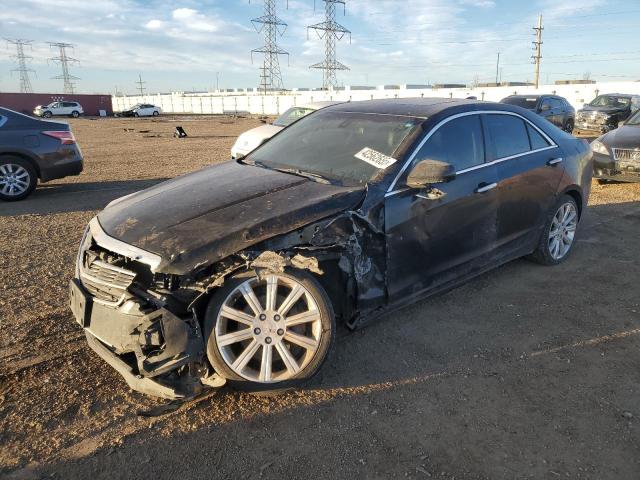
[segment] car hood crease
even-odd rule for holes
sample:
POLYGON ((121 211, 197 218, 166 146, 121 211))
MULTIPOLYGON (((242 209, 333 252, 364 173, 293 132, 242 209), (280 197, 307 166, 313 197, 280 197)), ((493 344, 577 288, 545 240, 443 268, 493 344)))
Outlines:
POLYGON ((226 162, 163 183, 130 196, 99 214, 98 219, 102 227, 109 236, 161 256, 162 261, 157 270, 169 273, 186 274, 198 266, 215 262, 273 236, 294 230, 309 223, 357 206, 364 196, 364 187, 348 187, 322 184, 298 176, 233 162, 226 162))

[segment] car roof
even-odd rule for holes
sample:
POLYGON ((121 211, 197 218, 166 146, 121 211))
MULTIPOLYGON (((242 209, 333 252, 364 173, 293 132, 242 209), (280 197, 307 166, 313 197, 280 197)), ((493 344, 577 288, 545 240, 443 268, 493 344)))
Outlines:
POLYGON ((312 102, 305 104, 299 106, 303 108, 318 110, 327 107, 340 104, 345 102, 339 101, 319 101, 317 102, 312 102))
POLYGON ((406 116, 426 119, 444 110, 455 106, 468 105, 505 105, 475 100, 444 98, 431 97, 427 98, 417 97, 419 98, 400 98, 371 100, 343 103, 328 108, 332 111, 339 111, 355 113, 383 114, 388 115, 406 116))

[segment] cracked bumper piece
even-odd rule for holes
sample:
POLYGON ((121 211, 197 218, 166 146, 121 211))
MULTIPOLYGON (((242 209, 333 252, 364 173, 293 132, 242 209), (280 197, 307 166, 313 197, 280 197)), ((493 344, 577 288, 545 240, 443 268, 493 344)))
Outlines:
POLYGON ((190 369, 203 358, 204 344, 199 326, 195 320, 180 318, 164 308, 157 309, 150 312, 140 311, 135 303, 126 303, 118 307, 101 303, 86 292, 78 280, 74 279, 70 283, 70 307, 76 319, 84 329, 90 346, 111 366, 122 375, 131 388, 143 393, 169 399, 177 399, 193 396, 203 388, 201 382, 191 374, 190 369))

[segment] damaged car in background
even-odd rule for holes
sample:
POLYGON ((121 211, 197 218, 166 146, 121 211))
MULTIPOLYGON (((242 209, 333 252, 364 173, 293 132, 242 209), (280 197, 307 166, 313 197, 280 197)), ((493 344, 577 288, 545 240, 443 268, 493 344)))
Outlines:
POLYGON ((75 278, 70 282, 70 306, 91 347, 136 390, 169 399, 190 398, 208 387, 226 384, 249 390, 281 390, 298 386, 318 372, 335 342, 337 320, 351 329, 420 298, 449 289, 506 262, 526 255, 545 266, 562 263, 572 250, 577 226, 588 201, 593 165, 589 145, 557 129, 536 114, 514 106, 455 99, 389 99, 331 106, 293 123, 243 159, 215 165, 116 200, 89 222, 78 253, 75 278))
POLYGON ((590 144, 594 154, 594 175, 602 185, 612 180, 626 182, 640 182, 640 110, 619 128, 599 137, 590 144))
POLYGON ((634 114, 640 107, 640 95, 622 94, 606 94, 597 96, 596 98, 577 112, 576 116, 575 127, 576 133, 585 134, 593 133, 604 134, 617 128, 624 121, 634 114))

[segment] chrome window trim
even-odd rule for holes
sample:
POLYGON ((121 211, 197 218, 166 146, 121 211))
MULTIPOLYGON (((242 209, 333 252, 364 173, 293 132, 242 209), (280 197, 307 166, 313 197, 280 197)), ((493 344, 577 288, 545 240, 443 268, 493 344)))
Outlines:
POLYGON ((141 249, 116 239, 104 232, 96 216, 89 222, 89 227, 92 237, 96 244, 108 250, 148 265, 154 274, 161 261, 161 257, 153 253, 141 249))
POLYGON ((385 197, 390 196, 405 190, 404 188, 393 190, 398 181, 415 158, 417 154, 423 146, 438 129, 447 123, 455 119, 467 116, 475 115, 492 114, 509 115, 517 117, 521 119, 533 127, 550 145, 541 149, 531 150, 523 153, 501 158, 462 170, 456 172, 456 174, 460 174, 489 166, 523 156, 551 149, 558 148, 558 146, 548 135, 532 122, 516 112, 487 110, 483 111, 464 112, 447 117, 433 127, 413 151, 409 158, 402 167, 388 188, 385 197))

